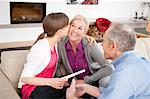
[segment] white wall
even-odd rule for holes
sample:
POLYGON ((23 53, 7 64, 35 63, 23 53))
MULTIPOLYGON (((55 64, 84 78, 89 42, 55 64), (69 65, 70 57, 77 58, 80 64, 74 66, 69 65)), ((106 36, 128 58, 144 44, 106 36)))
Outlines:
POLYGON ((13 1, 18 2, 16 1, 29 2, 47 2, 47 13, 56 12, 56 11, 65 12, 69 17, 73 17, 74 15, 81 14, 87 17, 88 18, 107 17, 105 18, 130 18, 132 14, 133 15, 135 11, 138 11, 140 14, 141 9, 141 5, 142 0, 99 0, 99 5, 68 5, 66 4, 66 0, 0 0, 0 24, 10 24, 10 19, 9 14, 10 16, 9 7, 9 1, 13 1))
POLYGON ((0 25, 3 24, 9 24, 10 22, 10 16, 9 18, 10 13, 9 8, 10 10, 8 1, 4 0, 1 0, 0 3, 0 25))
POLYGON ((42 34, 42 27, 28 27, 26 28, 6 28, 0 29, 0 43, 11 42, 21 41, 34 40, 38 37, 38 34, 39 36, 41 32, 42 34))
MULTIPOLYGON (((99 0, 99 5, 66 5, 66 0, 0 0, 0 25, 9 25, 10 23, 10 19, 9 14, 10 16, 9 7, 9 3, 10 1, 33 2, 46 2, 47 4, 47 13, 56 12, 62 12, 66 13, 71 19, 74 15, 80 14, 88 18, 89 19, 94 19, 94 20, 99 17, 103 17, 111 19, 129 19, 129 18, 134 16, 134 12, 137 11, 139 12, 137 13, 141 13, 141 4, 142 0, 99 0)), ((32 40, 36 39, 38 35, 42 32, 42 28, 40 27, 30 27, 26 28, 0 28, 0 43, 5 42, 21 41, 28 40, 32 40)))

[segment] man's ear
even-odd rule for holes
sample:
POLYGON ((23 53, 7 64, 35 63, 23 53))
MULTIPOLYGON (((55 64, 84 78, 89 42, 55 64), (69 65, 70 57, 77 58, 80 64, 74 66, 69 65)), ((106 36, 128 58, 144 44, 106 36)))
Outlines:
POLYGON ((112 41, 112 45, 111 46, 114 51, 116 51, 118 48, 118 44, 114 41, 112 41))

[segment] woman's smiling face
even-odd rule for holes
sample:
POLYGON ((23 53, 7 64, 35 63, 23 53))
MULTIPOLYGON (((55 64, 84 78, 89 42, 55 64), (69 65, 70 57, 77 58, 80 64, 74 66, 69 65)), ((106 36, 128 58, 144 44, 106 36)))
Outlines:
POLYGON ((83 36, 84 34, 85 36, 86 29, 86 25, 83 21, 79 20, 75 20, 70 24, 69 35, 69 39, 72 41, 76 41, 80 42, 83 36))

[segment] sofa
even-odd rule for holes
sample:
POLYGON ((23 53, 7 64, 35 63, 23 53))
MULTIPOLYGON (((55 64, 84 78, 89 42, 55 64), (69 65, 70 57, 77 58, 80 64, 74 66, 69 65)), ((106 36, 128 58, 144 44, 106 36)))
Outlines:
MULTIPOLYGON (((29 51, 30 50, 13 50, 11 51, 4 51, 1 53, 1 57, 0 72, 0 99, 20 99, 20 98, 17 91, 17 86, 19 78, 23 68, 23 64, 26 62, 26 58, 29 51)), ((143 56, 147 59, 150 60, 150 38, 138 38, 137 41, 135 48, 135 52, 136 52, 143 56)), ((100 51, 102 51, 103 54, 103 50, 101 44, 101 43, 97 43, 98 46, 100 51)))

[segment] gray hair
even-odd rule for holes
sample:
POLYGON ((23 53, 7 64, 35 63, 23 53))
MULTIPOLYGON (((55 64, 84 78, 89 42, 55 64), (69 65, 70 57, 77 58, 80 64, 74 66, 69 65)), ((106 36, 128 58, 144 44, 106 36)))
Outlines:
POLYGON ((118 50, 122 52, 128 51, 130 50, 134 50, 134 49, 136 42, 136 34, 134 30, 128 26, 123 24, 116 23, 112 23, 109 29, 107 30, 108 34, 108 39, 111 43, 111 41, 115 41, 118 45, 118 50))
POLYGON ((85 28, 85 32, 86 34, 89 28, 89 23, 85 17, 81 15, 76 15, 70 22, 71 25, 73 21, 74 22, 76 20, 78 20, 84 22, 86 26, 85 28))

